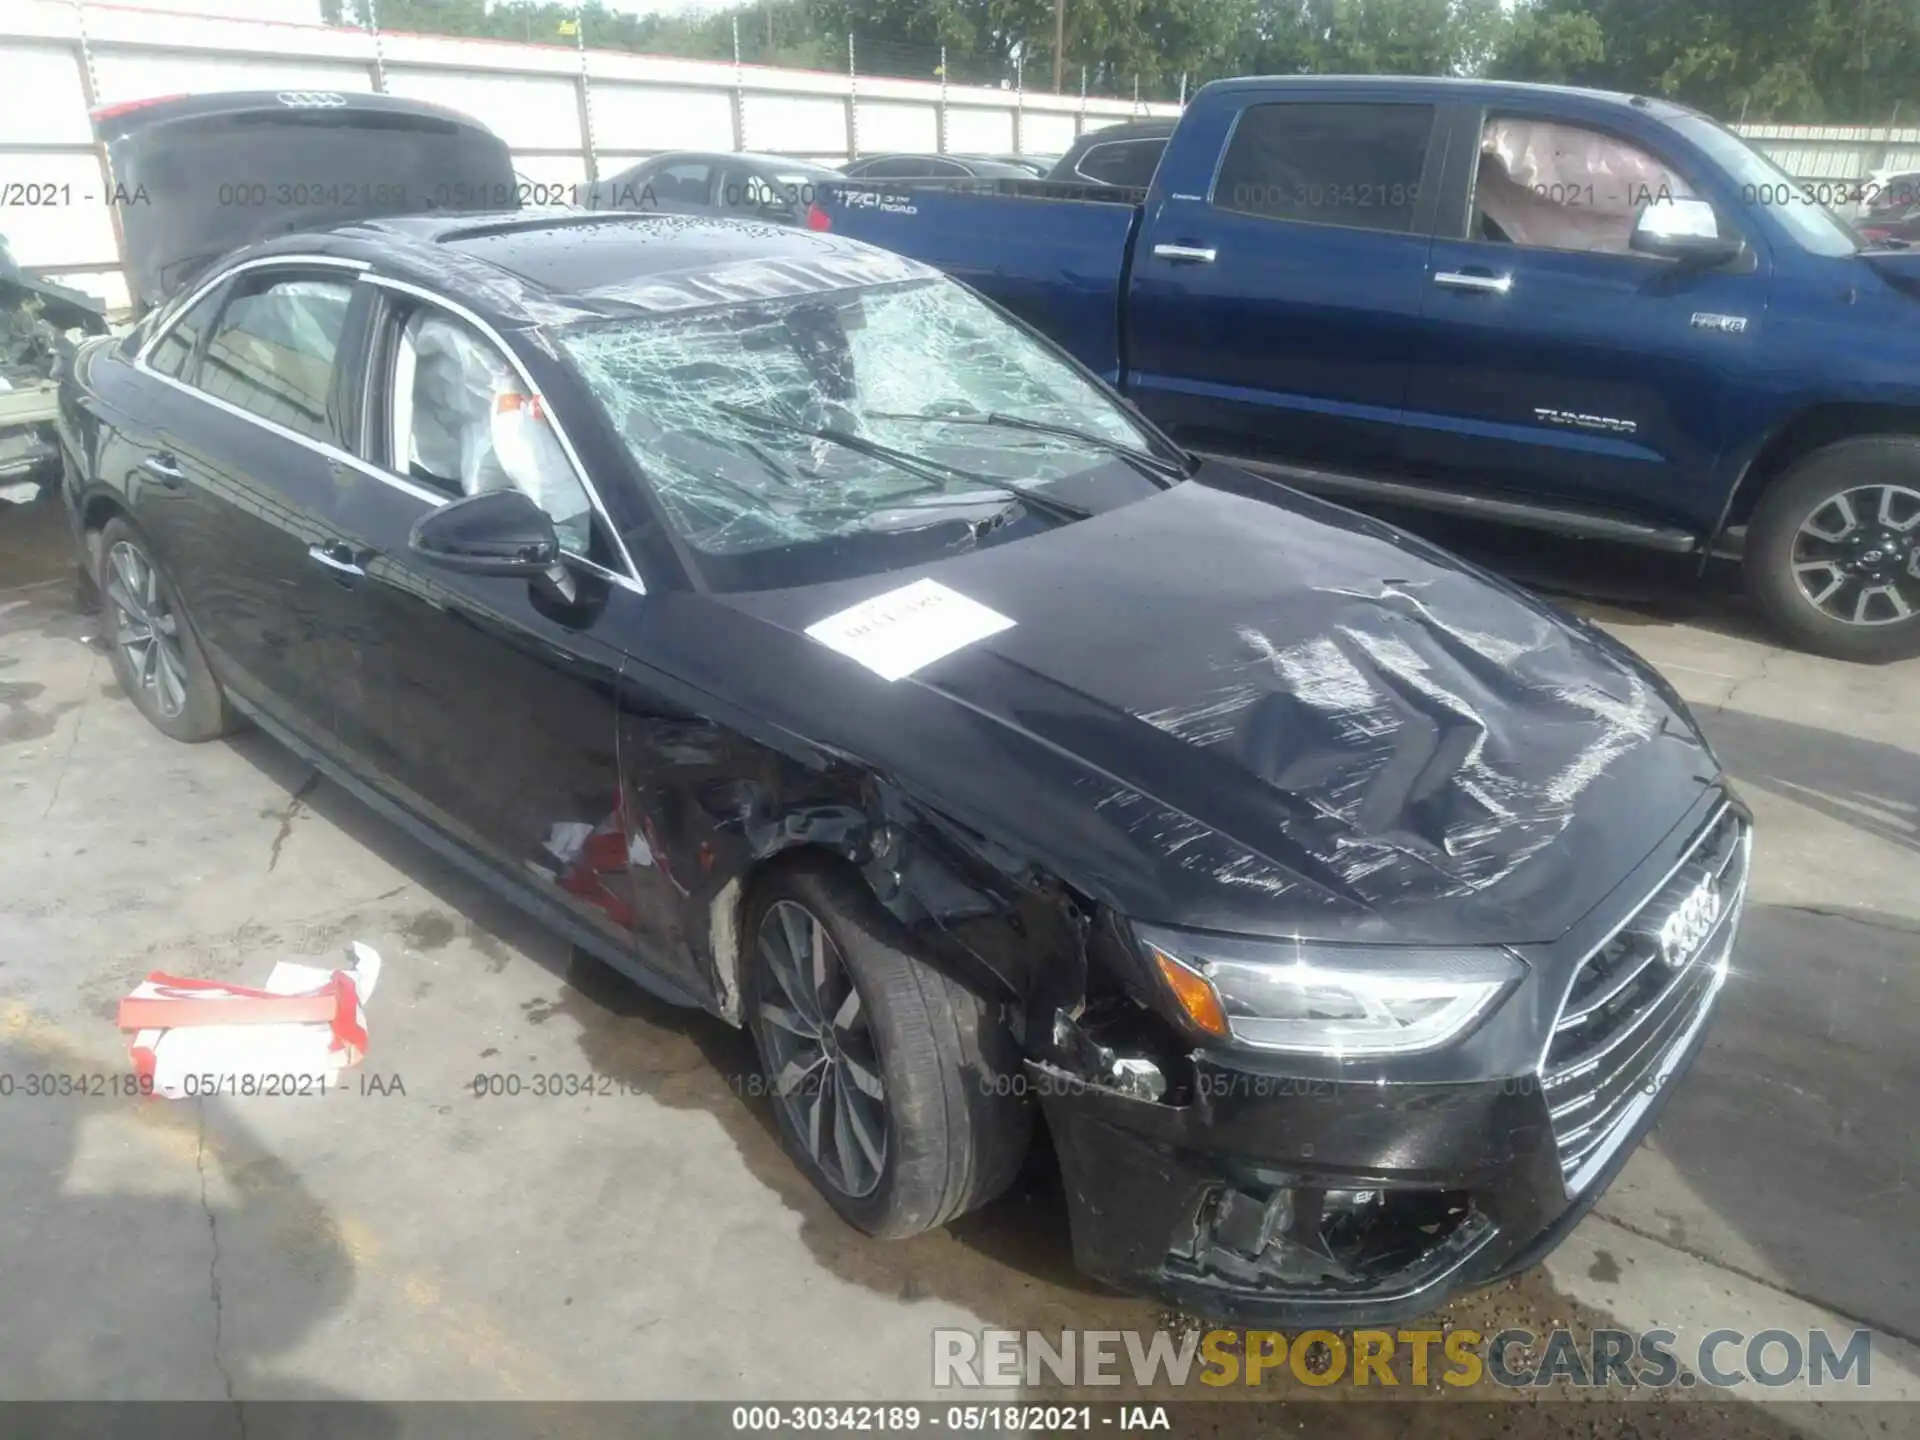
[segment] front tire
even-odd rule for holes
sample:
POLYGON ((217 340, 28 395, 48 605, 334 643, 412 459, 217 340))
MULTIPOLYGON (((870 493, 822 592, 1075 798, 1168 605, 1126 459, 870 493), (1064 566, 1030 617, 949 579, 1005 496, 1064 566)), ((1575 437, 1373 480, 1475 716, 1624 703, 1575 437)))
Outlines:
POLYGON ((123 517, 109 521, 101 534, 99 572, 96 578, 111 663, 121 687, 149 722, 171 738, 193 744, 228 734, 237 723, 217 679, 213 675, 175 588, 154 558, 145 538, 123 517))
POLYGON ((910 954, 905 934, 854 874, 829 859, 808 857, 784 862, 757 888, 745 917, 744 995, 747 1015, 782 1133, 795 1160, 842 1217, 877 1238, 901 1238, 939 1227, 998 1196, 1013 1182, 1027 1151, 1032 1124, 1016 1044, 994 1005, 910 954))
POLYGON ((1920 655, 1920 436, 1864 436, 1836 443, 1805 456, 1768 488, 1750 520, 1744 566, 1749 592, 1776 627, 1803 650, 1839 659, 1878 664, 1920 655))

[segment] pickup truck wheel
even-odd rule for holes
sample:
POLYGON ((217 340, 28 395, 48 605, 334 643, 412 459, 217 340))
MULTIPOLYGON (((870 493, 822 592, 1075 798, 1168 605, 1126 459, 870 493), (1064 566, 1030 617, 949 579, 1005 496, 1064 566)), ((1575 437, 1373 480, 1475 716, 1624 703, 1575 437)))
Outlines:
POLYGON ((1920 655, 1920 437, 1870 436, 1839 442, 1805 457, 1766 490, 1750 522, 1745 568, 1749 590, 1775 624, 1804 649, 1835 658, 1880 663, 1920 655))
POLYGON ((783 864, 757 888, 744 921, 751 948, 744 988, 747 1014, 783 1136, 800 1166, 843 1219, 874 1236, 897 1239, 938 1227, 998 1196, 1012 1182, 1026 1153, 1032 1125, 1015 1043, 991 1002, 952 981, 910 953, 905 935, 856 876, 829 860, 808 857, 783 864))
POLYGON ((100 567, 96 582, 103 599, 102 611, 111 666, 124 691, 152 725, 175 740, 195 743, 220 737, 235 728, 235 718, 201 648, 173 586, 151 554, 146 541, 125 519, 117 518, 105 525, 99 549, 100 567))

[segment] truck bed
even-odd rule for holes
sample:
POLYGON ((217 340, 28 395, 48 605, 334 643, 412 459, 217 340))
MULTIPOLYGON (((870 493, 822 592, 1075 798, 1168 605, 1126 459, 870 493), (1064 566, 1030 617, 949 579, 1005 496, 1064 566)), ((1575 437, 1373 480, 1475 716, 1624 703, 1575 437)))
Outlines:
POLYGON ((1033 181, 933 183, 851 181, 830 187, 822 203, 833 230, 931 264, 960 279, 1057 340, 1097 374, 1117 383, 1122 369, 1122 309, 1133 238, 1142 217, 1143 191, 1033 181))

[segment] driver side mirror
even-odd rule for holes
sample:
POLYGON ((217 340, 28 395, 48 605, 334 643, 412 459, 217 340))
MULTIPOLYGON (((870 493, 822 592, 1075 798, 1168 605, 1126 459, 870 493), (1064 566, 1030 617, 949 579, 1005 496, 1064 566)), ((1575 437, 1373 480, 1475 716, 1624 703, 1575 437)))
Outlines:
POLYGON ((422 515, 409 532, 409 551, 446 569, 468 574, 535 577, 549 573, 560 564, 561 548, 552 519, 533 500, 519 490, 488 491, 443 505, 422 515))
POLYGON ((1720 236, 1718 217, 1711 204, 1700 199, 1666 197, 1641 206, 1629 246, 1635 252, 1697 268, 1716 268, 1744 257, 1747 248, 1744 239, 1720 236))

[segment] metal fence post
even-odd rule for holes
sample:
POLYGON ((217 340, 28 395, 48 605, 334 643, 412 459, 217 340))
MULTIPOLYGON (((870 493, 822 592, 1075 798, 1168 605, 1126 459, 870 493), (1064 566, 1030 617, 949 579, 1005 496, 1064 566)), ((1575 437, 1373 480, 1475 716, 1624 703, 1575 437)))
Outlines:
POLYGON ((1183 109, 1187 101, 1188 73, 1183 71, 1180 78, 1179 98, 1178 103, 1183 109))
POLYGON ((860 154, 859 145, 857 88, 857 72, 855 50, 855 36, 850 30, 847 36, 847 52, 849 87, 848 91, 846 125, 850 160, 857 160, 860 154))
POLYGON ((734 151, 739 152, 746 150, 745 97, 739 19, 737 13, 732 17, 732 35, 734 66, 734 84, 732 96, 732 134, 734 151))
POLYGON ((1140 96, 1140 74, 1136 71, 1133 89, 1133 108, 1136 118, 1140 112, 1141 105, 1140 96))
POLYGON ((942 43, 939 52, 939 67, 940 87, 937 123, 936 152, 942 154, 948 153, 948 67, 947 47, 942 43))
POLYGON ((584 147, 584 157, 587 180, 590 186, 598 181, 597 146, 593 120, 591 86, 588 64, 588 54, 585 39, 584 4, 575 3, 575 31, 579 63, 576 90, 584 147))
POLYGON ((1024 53, 1016 57, 1016 97, 1014 143, 1014 154, 1023 154, 1024 114, 1024 53))
POLYGON ((1083 64, 1081 76, 1079 106, 1075 119, 1075 131, 1076 137, 1084 133, 1085 126, 1088 80, 1088 68, 1083 64))
MULTIPOLYGON (((137 298, 132 293, 132 269, 124 232, 120 207, 114 204, 114 179, 106 145, 96 129, 95 153, 103 183, 103 192, 108 202, 110 226, 118 265, 129 292, 129 301, 137 311, 137 298)), ((89 114, 100 106, 101 100, 89 34, 87 28, 83 0, 73 0, 73 9, 77 27, 81 82, 84 100, 89 114)))
POLYGON ((377 0, 366 0, 366 16, 365 27, 372 41, 374 52, 374 59, 372 76, 375 93, 389 94, 388 79, 384 63, 384 53, 377 11, 377 0))

